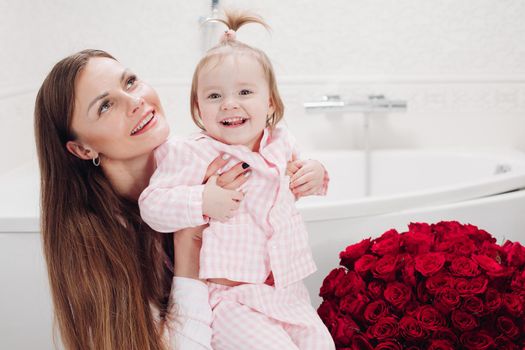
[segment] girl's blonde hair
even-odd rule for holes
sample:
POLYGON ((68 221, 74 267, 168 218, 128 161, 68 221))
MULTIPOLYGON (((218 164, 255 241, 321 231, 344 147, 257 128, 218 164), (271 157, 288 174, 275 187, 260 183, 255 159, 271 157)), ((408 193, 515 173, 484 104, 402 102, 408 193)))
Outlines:
POLYGON ((37 95, 35 106, 35 136, 41 176, 41 226, 43 249, 47 266, 55 317, 65 349, 72 350, 100 349, 111 350, 158 350, 165 349, 160 332, 162 325, 157 324, 151 310, 151 306, 159 310, 162 318, 166 314, 172 274, 166 262, 172 260, 172 235, 155 232, 146 226, 140 217, 137 203, 128 200, 117 194, 100 168, 96 167, 89 161, 79 159, 66 150, 66 142, 77 138, 71 128, 75 97, 75 81, 90 59, 97 57, 114 59, 110 54, 99 50, 85 50, 65 58, 56 64, 46 78, 37 95))
MULTIPOLYGON (((198 87, 198 77, 202 69, 215 60, 219 60, 226 56, 241 53, 246 53, 252 55, 260 64, 264 72, 269 88, 270 94, 270 98, 274 108, 274 113, 267 118, 267 127, 274 128, 283 117, 284 113, 284 105, 280 96, 277 85, 274 70, 270 60, 266 54, 261 50, 243 43, 237 40, 228 38, 209 50, 207 52, 197 65, 193 75, 190 99, 190 106, 192 117, 196 125, 203 130, 205 129, 199 112, 197 91, 198 87)), ((247 12, 231 11, 226 11, 224 18, 214 20, 225 24, 231 30, 236 31, 245 24, 254 23, 259 23, 267 29, 270 29, 261 17, 247 12)))

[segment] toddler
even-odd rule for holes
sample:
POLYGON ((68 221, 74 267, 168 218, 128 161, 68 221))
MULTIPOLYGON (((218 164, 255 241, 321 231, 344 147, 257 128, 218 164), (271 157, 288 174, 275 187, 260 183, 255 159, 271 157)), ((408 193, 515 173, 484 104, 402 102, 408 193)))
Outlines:
POLYGON ((192 138, 184 140, 170 139, 155 151, 157 169, 139 200, 142 218, 154 229, 163 232, 173 232, 185 227, 191 227, 210 223, 203 233, 200 260, 200 278, 207 280, 213 314, 212 332, 212 346, 214 350, 231 349, 303 349, 322 350, 335 348, 331 336, 311 305, 308 294, 302 280, 316 270, 309 245, 305 226, 295 204, 295 199, 305 195, 326 193, 328 175, 320 163, 312 160, 304 161, 294 160, 286 171, 288 162, 297 158, 294 140, 286 129, 277 126, 283 115, 284 108, 277 89, 273 68, 266 54, 235 39, 235 30, 247 23, 266 24, 257 16, 228 13, 225 20, 219 20, 229 26, 219 45, 209 50, 196 67, 191 88, 191 110, 194 121, 203 131, 192 138), (244 168, 251 167, 251 179, 241 187, 244 196, 238 192, 224 190, 217 186, 213 177, 204 185, 200 185, 208 165, 219 153, 230 159, 224 170, 242 160, 244 168))

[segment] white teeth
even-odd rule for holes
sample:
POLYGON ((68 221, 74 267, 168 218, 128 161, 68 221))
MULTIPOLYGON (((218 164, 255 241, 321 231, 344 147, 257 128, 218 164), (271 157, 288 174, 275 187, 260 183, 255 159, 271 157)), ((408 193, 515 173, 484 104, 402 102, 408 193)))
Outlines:
POLYGON ((139 131, 154 118, 154 114, 152 111, 148 116, 141 121, 140 124, 131 131, 131 135, 132 135, 139 131))
POLYGON ((230 125, 236 123, 241 123, 245 121, 246 119, 247 118, 239 117, 233 117, 235 118, 230 118, 222 120, 221 123, 221 124, 226 125, 230 125))

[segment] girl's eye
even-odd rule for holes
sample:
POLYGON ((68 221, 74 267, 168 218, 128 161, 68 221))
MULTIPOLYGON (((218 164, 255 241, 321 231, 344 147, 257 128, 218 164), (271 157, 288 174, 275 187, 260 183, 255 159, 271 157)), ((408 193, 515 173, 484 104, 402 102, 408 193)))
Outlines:
POLYGON ((126 88, 128 89, 132 87, 135 83, 137 79, 138 78, 134 75, 130 76, 126 82, 126 88))
POLYGON ((103 113, 107 112, 111 106, 113 104, 108 100, 104 100, 101 104, 98 110, 98 114, 99 116, 103 113))
POLYGON ((244 90, 241 90, 239 94, 242 95, 248 95, 253 93, 252 91, 247 89, 242 89, 244 90))
POLYGON ((213 93, 209 94, 207 98, 210 99, 217 99, 221 97, 221 95, 217 93, 213 93))

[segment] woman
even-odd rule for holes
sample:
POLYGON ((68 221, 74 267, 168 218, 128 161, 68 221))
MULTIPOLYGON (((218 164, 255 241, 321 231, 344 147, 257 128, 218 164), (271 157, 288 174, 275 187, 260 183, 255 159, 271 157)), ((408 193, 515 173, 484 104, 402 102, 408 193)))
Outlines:
MULTIPOLYGON (((181 349, 209 348, 210 334, 210 311, 207 302, 207 289, 201 281, 187 279, 198 277, 199 241, 194 238, 203 228, 182 230, 175 235, 154 232, 144 224, 140 218, 136 201, 155 168, 152 150, 166 140, 169 128, 157 93, 107 53, 99 50, 85 50, 64 59, 56 64, 43 83, 37 96, 35 110, 35 131, 41 178, 42 235, 56 317, 61 334, 61 340, 67 349, 181 349)), ((246 170, 239 164, 216 180, 218 184, 230 189, 236 188, 246 181, 246 170)), ((206 177, 216 173, 227 161, 217 158, 210 166, 206 177)), ((217 191, 230 191, 217 186, 217 191)))

